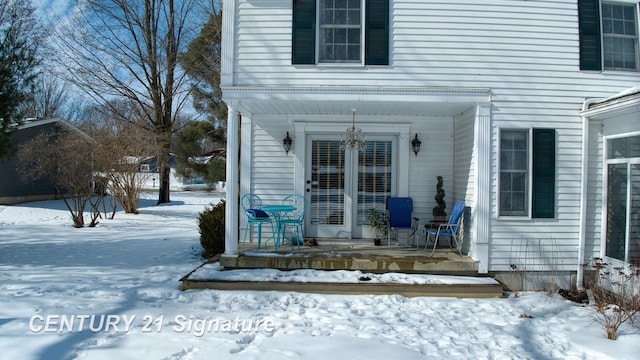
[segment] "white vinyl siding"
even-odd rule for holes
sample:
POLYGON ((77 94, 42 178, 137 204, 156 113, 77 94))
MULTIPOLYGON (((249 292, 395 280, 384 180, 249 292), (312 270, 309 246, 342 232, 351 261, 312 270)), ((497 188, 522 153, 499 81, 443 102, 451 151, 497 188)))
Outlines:
MULTIPOLYGON (((465 207, 470 208, 475 214, 475 199, 476 191, 475 187, 476 155, 474 152, 474 128, 475 112, 471 110, 462 114, 455 119, 455 137, 453 166, 454 170, 453 177, 453 193, 449 200, 452 207, 456 200, 461 200, 465 201, 465 207)), ((464 230, 462 235, 463 239, 463 250, 472 254, 475 250, 472 244, 478 235, 473 231, 475 218, 474 214, 464 214, 469 216, 465 216, 463 223, 464 230)))

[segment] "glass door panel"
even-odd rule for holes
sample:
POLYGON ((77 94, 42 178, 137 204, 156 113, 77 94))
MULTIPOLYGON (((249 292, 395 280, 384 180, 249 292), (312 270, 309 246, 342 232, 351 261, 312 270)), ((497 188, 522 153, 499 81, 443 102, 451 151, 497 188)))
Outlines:
POLYGON ((394 193, 395 155, 393 150, 395 145, 393 136, 377 136, 367 139, 366 147, 361 150, 348 148, 342 150, 337 136, 323 135, 310 135, 307 144, 309 144, 306 172, 306 186, 309 206, 306 236, 315 237, 338 238, 371 238, 375 236, 368 226, 367 218, 372 208, 384 212, 386 198, 394 193))
POLYGON ((626 219, 627 211, 627 164, 611 164, 608 166, 607 213, 606 250, 606 256, 614 258, 623 261, 625 260, 626 219))
POLYGON ((338 140, 311 139, 310 166, 307 178, 307 189, 309 189, 309 236, 331 237, 344 230, 345 222, 345 151, 340 149, 338 140))
MULTIPOLYGON (((367 217, 372 209, 374 208, 381 212, 385 212, 385 199, 392 194, 392 158, 393 160, 392 148, 393 142, 390 140, 368 140, 365 149, 358 153, 357 196, 357 201, 356 224, 360 227, 368 225, 367 217)), ((364 229, 360 229, 356 232, 362 233, 364 229)))
POLYGON ((629 263, 640 266, 640 164, 630 164, 630 181, 631 197, 629 223, 630 223, 629 236, 629 263))

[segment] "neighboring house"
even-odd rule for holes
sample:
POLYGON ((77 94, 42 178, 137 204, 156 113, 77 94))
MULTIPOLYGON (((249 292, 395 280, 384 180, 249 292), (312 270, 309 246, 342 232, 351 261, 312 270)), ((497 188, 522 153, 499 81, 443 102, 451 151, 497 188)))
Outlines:
POLYGON ((594 256, 604 256, 611 264, 639 263, 638 231, 640 218, 636 205, 640 195, 640 73, 638 1, 557 0, 553 1, 492 0, 483 1, 377 0, 322 1, 309 0, 232 0, 223 2, 223 55, 221 85, 228 108, 228 133, 241 135, 228 137, 228 164, 240 164, 240 171, 229 165, 227 177, 227 231, 225 256, 236 256, 238 239, 247 226, 245 216, 238 217, 237 196, 254 192, 271 204, 291 193, 305 194, 310 204, 305 226, 307 237, 360 239, 374 237, 364 218, 371 207, 383 208, 386 196, 410 196, 414 199, 415 215, 424 223, 432 219, 436 178, 443 175, 448 214, 456 200, 464 200, 467 207, 464 226, 465 254, 478 261, 480 273, 491 273, 515 288, 540 288, 546 280, 582 285, 583 271, 594 256), (354 123, 367 137, 364 152, 340 149, 340 140, 354 123), (417 137, 422 142, 420 151, 414 155, 411 142, 417 137), (283 138, 292 138, 291 151, 284 151, 283 138))
POLYGON ((25 121, 15 132, 12 136, 13 147, 13 151, 0 160, 0 204, 11 204, 43 200, 55 199, 58 195, 53 185, 45 178, 35 179, 31 180, 22 178, 17 172, 18 161, 16 155, 17 150, 19 146, 31 140, 39 134, 43 132, 50 133, 58 133, 61 131, 73 131, 85 137, 89 137, 74 126, 60 118, 49 118, 47 119, 30 119, 25 121))
MULTIPOLYGON (((204 177, 200 176, 192 177, 186 177, 177 173, 175 167, 177 160, 172 154, 169 159, 170 171, 170 187, 172 191, 208 191, 212 190, 224 192, 224 182, 219 182, 216 184, 210 184, 205 181, 204 177)), ((157 162, 156 157, 149 157, 140 161, 139 166, 139 172, 137 175, 143 182, 143 189, 148 190, 157 190, 159 186, 159 180, 157 162)), ((206 162, 214 156, 208 156, 201 159, 206 162)))

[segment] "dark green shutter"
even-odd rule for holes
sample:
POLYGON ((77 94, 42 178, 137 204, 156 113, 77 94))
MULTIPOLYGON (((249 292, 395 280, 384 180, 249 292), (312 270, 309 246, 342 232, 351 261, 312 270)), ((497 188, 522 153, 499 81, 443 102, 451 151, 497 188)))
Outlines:
POLYGON ((580 70, 593 70, 598 71, 602 70, 601 51, 600 16, 600 7, 599 0, 578 0, 579 28, 580 70))
POLYGON ((556 131, 553 129, 533 129, 533 143, 532 202, 532 218, 554 218, 555 200, 555 173, 556 169, 555 162, 555 153, 556 131))
POLYGON ((389 0, 367 0, 365 8, 365 64, 370 65, 389 65, 389 0))
POLYGON ((292 64, 315 64, 315 48, 316 8, 316 4, 315 0, 293 0, 292 38, 292 64))

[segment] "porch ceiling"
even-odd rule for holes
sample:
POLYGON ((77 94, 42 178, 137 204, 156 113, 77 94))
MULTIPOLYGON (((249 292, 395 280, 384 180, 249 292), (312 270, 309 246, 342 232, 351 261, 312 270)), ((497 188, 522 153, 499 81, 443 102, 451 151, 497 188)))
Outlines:
POLYGON ((415 88, 296 88, 280 89, 246 88, 233 87, 235 88, 223 88, 224 100, 236 106, 241 113, 258 114, 277 114, 350 115, 355 108, 358 115, 386 116, 454 116, 473 108, 477 104, 491 102, 489 89, 415 88))

